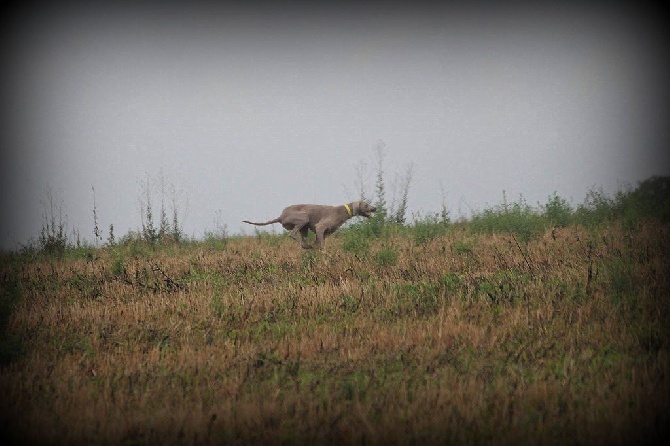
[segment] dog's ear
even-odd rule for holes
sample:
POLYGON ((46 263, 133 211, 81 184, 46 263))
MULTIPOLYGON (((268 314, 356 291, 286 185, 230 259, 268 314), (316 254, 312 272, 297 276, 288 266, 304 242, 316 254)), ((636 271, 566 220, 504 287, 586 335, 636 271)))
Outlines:
POLYGON ((357 201, 352 203, 352 214, 355 215, 360 215, 361 203, 360 201, 357 201))

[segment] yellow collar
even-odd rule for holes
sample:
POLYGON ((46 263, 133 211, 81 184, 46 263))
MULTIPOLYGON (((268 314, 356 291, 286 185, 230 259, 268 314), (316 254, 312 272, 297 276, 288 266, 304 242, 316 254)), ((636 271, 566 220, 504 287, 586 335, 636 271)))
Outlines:
POLYGON ((353 217, 353 214, 351 209, 348 204, 344 204, 344 206, 350 218, 353 217))

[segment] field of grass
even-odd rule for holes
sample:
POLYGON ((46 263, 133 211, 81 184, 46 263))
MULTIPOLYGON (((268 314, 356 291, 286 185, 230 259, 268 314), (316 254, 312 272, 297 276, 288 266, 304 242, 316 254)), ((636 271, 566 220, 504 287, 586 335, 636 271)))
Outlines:
POLYGON ((169 248, 127 244, 59 256, 4 254, 1 262, 0 424, 3 440, 26 444, 652 444, 668 437, 670 416, 670 266, 670 226, 649 219, 631 227, 615 222, 589 229, 578 225, 550 228, 523 239, 509 232, 475 231, 472 225, 426 225, 388 232, 382 237, 365 237, 353 228, 328 238, 326 252, 305 251, 285 236, 234 237, 221 243, 189 243, 169 248))

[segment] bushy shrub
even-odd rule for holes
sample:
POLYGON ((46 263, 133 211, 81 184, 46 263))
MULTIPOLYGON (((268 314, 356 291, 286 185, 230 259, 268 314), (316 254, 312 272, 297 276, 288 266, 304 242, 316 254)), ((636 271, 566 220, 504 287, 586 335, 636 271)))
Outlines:
POLYGON ((613 221, 619 213, 617 210, 617 205, 614 199, 610 197, 601 188, 588 191, 583 203, 579 205, 575 213, 576 221, 580 224, 587 227, 593 227, 613 221))
POLYGON ((629 218, 634 217, 638 219, 641 217, 647 217, 656 218, 665 223, 670 222, 670 177, 662 177, 654 176, 640 183, 636 189, 628 191, 625 196, 619 198, 622 205, 624 218, 629 218))
POLYGON ((573 212, 571 207, 567 201, 555 192, 549 197, 547 202, 544 206, 544 216, 552 226, 568 226, 572 221, 572 216, 573 212))
POLYGON ((670 222, 670 177, 659 177, 655 176, 639 183, 637 188, 626 186, 617 191, 613 196, 607 195, 601 188, 589 190, 583 204, 578 207, 574 214, 574 219, 577 223, 587 227, 599 226, 620 219, 626 227, 634 227, 642 220, 646 218, 655 218, 664 223, 670 222))
POLYGON ((508 205, 504 199, 503 205, 498 205, 478 213, 474 214, 471 220, 471 226, 475 231, 484 233, 511 232, 517 234, 522 240, 527 241, 539 234, 547 227, 546 220, 520 197, 519 201, 508 205))

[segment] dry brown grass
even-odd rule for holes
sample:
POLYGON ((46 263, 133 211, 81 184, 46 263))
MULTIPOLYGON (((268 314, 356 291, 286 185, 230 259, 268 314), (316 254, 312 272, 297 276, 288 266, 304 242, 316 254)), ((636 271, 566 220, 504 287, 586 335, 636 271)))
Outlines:
POLYGON ((580 443, 625 444, 652 443, 667 436, 670 407, 668 345, 670 270, 665 260, 670 247, 667 227, 650 223, 632 232, 613 226, 596 233, 573 227, 555 230, 520 246, 510 235, 481 236, 457 227, 419 247, 403 233, 372 242, 368 255, 354 255, 342 250, 342 237, 330 238, 327 253, 302 252, 291 239, 262 237, 231 240, 222 252, 201 244, 176 249, 135 253, 123 248, 100 250, 93 262, 80 259, 3 261, 3 300, 18 296, 4 337, 21 339, 22 354, 11 356, 0 369, 0 397, 4 405, 0 425, 7 439, 31 443, 102 444, 399 443, 548 444, 580 443))

